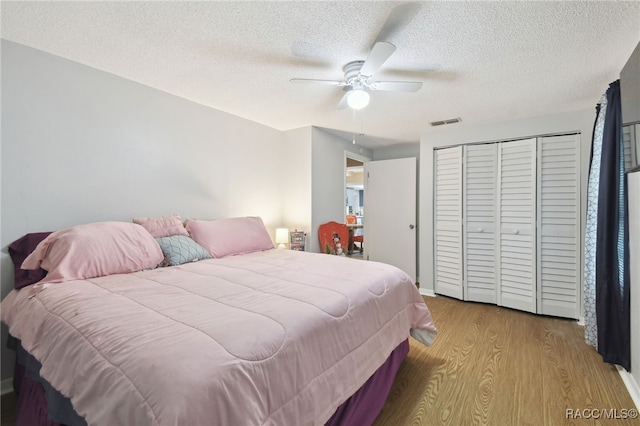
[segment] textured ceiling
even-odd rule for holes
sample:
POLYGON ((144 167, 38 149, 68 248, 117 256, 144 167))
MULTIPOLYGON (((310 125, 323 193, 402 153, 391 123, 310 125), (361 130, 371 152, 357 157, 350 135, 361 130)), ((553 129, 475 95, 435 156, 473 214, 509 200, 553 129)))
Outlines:
POLYGON ((640 2, 420 2, 417 13, 386 34, 379 34, 398 2, 341 1, 337 2, 230 2, 13 2, 1 1, 2 38, 49 52, 284 131, 310 125, 367 135, 357 138, 361 145, 373 148, 394 143, 417 142, 425 132, 434 131, 429 122, 459 117, 463 120, 458 126, 592 108, 609 85, 618 75, 640 39, 640 2), (417 93, 374 92, 369 107, 354 114, 352 110, 334 108, 343 94, 338 87, 289 82, 289 78, 343 79, 342 66, 351 61, 365 59, 372 45, 379 37, 396 45, 397 50, 374 77, 378 79, 422 81, 424 87, 417 93))

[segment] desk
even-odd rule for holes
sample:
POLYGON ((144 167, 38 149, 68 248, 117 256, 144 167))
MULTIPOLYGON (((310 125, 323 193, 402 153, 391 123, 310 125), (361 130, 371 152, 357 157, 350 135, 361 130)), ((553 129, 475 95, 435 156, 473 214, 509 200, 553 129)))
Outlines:
POLYGON ((353 253, 354 247, 354 243, 353 239, 355 230, 364 228, 364 224, 346 224, 347 227, 349 232, 348 251, 349 256, 353 253))

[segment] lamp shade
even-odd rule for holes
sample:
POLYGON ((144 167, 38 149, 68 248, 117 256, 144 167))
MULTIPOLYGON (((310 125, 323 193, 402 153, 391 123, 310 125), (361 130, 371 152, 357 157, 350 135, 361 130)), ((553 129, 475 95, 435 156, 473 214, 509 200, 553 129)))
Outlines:
POLYGON ((350 108, 358 110, 363 108, 367 106, 370 99, 370 95, 365 90, 361 89, 353 89, 349 94, 347 98, 347 103, 350 108))
POLYGON ((286 248, 286 244, 288 243, 288 229, 286 228, 277 228, 276 230, 275 241, 277 245, 278 243, 278 248, 281 249, 286 248))

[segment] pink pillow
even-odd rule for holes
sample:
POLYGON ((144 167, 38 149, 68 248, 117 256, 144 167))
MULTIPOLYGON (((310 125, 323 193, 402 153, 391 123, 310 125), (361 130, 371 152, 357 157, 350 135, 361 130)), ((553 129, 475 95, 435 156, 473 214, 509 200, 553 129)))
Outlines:
POLYGON ((141 225, 155 238, 159 238, 177 235, 182 235, 189 236, 183 225, 179 215, 171 215, 167 216, 150 218, 148 217, 136 218, 132 219, 134 223, 141 225))
POLYGON ((123 222, 101 222, 76 226, 55 232, 45 238, 23 262, 22 269, 36 269, 41 267, 49 272, 40 283, 51 283, 79 279, 86 279, 113 274, 128 273, 157 266, 164 258, 160 247, 152 236, 140 225, 123 222))
POLYGON ((195 220, 186 220, 185 227, 193 239, 207 250, 214 258, 260 251, 274 248, 273 243, 260 217, 241 217, 211 221, 195 220))

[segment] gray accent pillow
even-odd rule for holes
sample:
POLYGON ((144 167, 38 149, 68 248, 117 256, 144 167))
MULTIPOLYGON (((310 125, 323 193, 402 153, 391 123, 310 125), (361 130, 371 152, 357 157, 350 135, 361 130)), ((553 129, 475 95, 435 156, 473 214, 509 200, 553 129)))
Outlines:
POLYGON ((189 237, 184 235, 174 235, 166 237, 156 238, 166 259, 170 266, 173 266, 195 261, 212 258, 211 256, 204 248, 189 237))

